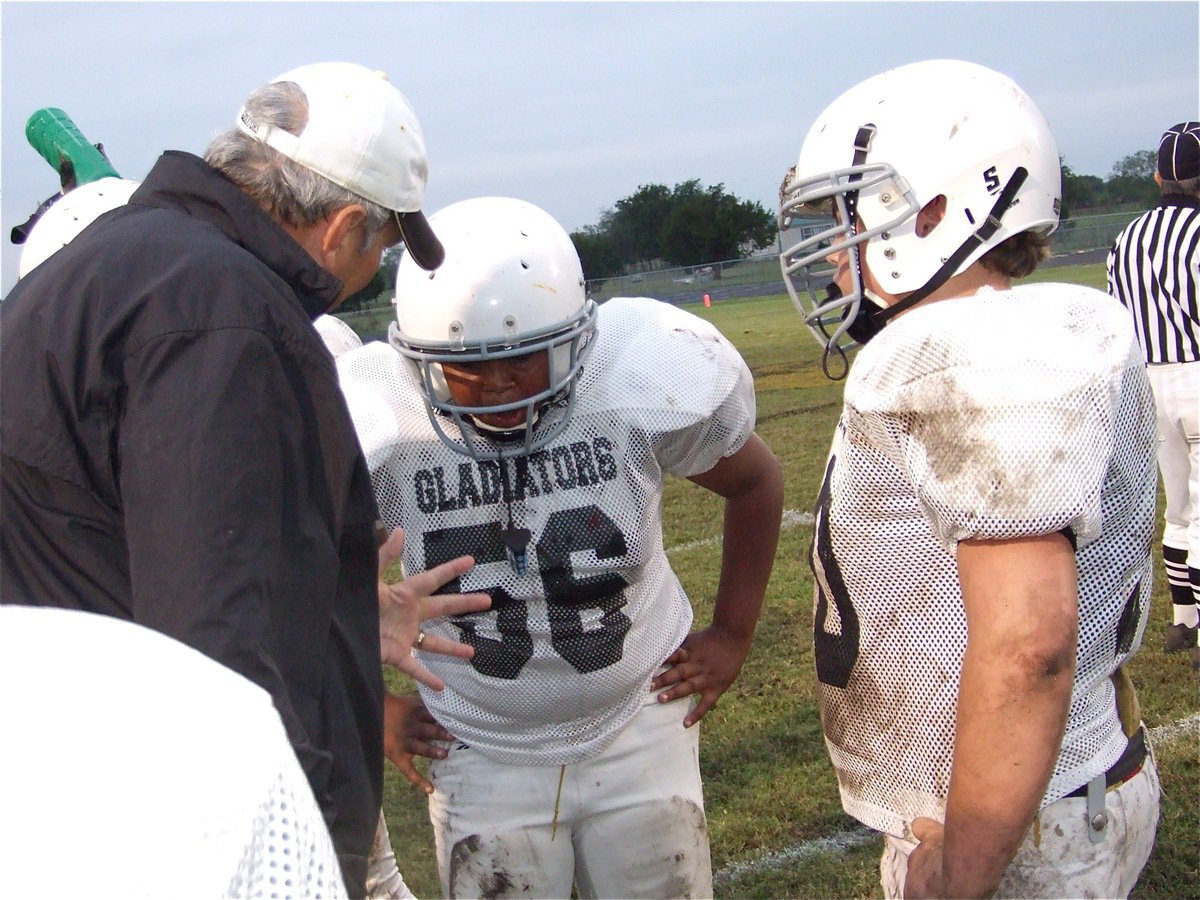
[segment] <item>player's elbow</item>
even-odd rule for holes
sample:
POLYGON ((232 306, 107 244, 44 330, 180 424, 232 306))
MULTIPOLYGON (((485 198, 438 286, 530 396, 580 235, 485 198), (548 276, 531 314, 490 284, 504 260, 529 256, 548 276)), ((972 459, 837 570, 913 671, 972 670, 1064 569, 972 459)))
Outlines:
POLYGON ((1070 681, 1073 677, 1076 657, 1076 643, 1072 640, 1069 644, 1064 641, 1035 645, 1020 656, 1024 669, 1031 679, 1039 681, 1057 681, 1064 678, 1070 681))
POLYGON ((1064 606, 1051 614, 1031 619, 1027 627, 1021 630, 1012 648, 1014 661, 1022 674, 1032 682, 1072 682, 1075 668, 1077 648, 1078 621, 1073 607, 1064 606))

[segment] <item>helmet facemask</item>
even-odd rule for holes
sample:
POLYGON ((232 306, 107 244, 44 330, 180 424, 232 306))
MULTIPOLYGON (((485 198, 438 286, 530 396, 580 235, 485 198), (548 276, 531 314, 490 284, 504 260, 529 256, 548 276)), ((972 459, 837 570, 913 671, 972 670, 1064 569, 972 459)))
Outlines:
MULTIPOLYGON (((866 165, 859 163, 807 178, 785 181, 779 215, 780 234, 801 214, 818 215, 831 219, 833 224, 783 249, 780 257, 783 279, 792 302, 823 349, 822 367, 827 377, 837 381, 848 372, 848 352, 874 335, 880 328, 867 319, 887 304, 864 288, 860 251, 868 240, 897 228, 920 212, 919 205, 893 167, 885 163, 866 165), (882 194, 891 216, 873 227, 864 227, 858 212, 859 196, 867 192, 882 194), (834 273, 827 259, 840 252, 847 252, 852 287, 848 294, 830 279, 834 273), (830 354, 835 354, 842 363, 837 371, 830 368, 830 354), (862 303, 864 297, 871 302, 866 308, 862 303)), ((856 161, 864 158, 875 129, 868 124, 859 130, 853 156, 856 161)))
POLYGON ((576 389, 595 329, 597 306, 589 300, 574 317, 552 333, 513 335, 500 341, 470 346, 460 340, 452 340, 443 347, 420 346, 405 338, 393 322, 388 336, 392 346, 415 366, 431 423, 439 439, 450 449, 477 460, 514 458, 531 454, 551 443, 566 427, 575 402, 576 389), (501 404, 470 406, 457 404, 451 393, 442 364, 463 364, 523 357, 539 352, 547 354, 548 372, 547 387, 529 396, 501 404), (481 419, 516 410, 525 410, 524 422, 510 429, 499 428, 481 419), (451 434, 444 426, 447 419, 454 420, 459 435, 451 434))

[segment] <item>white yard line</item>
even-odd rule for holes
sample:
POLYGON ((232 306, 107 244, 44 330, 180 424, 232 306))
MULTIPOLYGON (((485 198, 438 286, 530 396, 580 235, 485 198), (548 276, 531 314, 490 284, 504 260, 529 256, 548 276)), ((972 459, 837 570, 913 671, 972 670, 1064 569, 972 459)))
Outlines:
POLYGON ((869 843, 879 838, 878 833, 865 827, 841 832, 808 841, 777 851, 770 852, 749 861, 730 864, 713 874, 714 888, 727 888, 746 876, 787 867, 825 853, 840 853, 869 843))
MULTIPOLYGON (((768 852, 751 860, 730 864, 715 872, 713 877, 714 887, 727 888, 746 876, 783 868, 824 853, 839 853, 870 843, 879 837, 877 833, 865 827, 850 830, 800 843, 777 851, 768 852)), ((1152 746, 1160 747, 1186 736, 1200 734, 1200 713, 1162 726, 1147 729, 1152 746)))

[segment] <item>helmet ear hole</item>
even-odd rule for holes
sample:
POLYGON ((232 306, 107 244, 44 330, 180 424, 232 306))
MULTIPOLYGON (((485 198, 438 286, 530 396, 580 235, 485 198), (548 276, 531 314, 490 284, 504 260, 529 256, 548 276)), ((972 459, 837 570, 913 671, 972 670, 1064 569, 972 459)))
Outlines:
POLYGON ((945 194, 940 194, 925 205, 917 215, 916 234, 918 238, 925 238, 941 223, 945 216, 947 205, 945 194))

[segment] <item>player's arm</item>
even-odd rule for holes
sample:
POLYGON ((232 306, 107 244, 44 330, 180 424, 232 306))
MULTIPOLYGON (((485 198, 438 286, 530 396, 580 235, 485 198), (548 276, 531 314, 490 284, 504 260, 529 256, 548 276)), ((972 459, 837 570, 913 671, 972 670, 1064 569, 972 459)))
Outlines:
POLYGON ((914 836, 921 842, 909 859, 905 897, 989 897, 1030 827, 1051 776, 1064 733, 1073 684, 1078 624, 1077 584, 1074 551, 1066 537, 1057 533, 1004 541, 961 541, 956 555, 969 632, 959 690, 953 767, 943 828, 927 818, 914 821, 914 836))
POLYGON ((688 727, 701 719, 736 678, 748 653, 775 555, 782 514, 783 484, 779 460, 754 432, 735 454, 721 459, 708 471, 691 477, 691 481, 725 498, 721 572, 712 623, 708 628, 689 635, 666 662, 670 668, 652 681, 652 690, 658 690, 661 703, 698 693, 701 699, 683 722, 688 727))

